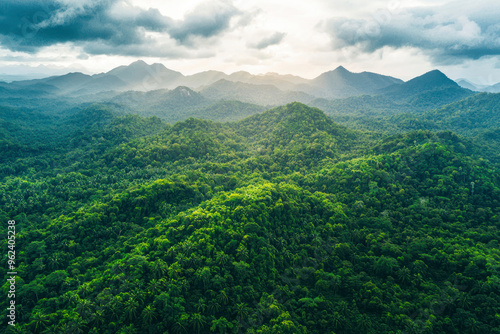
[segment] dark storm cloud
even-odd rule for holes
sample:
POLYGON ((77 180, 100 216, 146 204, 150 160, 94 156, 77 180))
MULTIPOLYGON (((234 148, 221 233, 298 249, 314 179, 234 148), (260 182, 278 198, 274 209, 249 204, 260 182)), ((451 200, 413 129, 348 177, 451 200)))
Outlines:
POLYGON ((13 51, 35 53, 42 47, 69 42, 83 47, 86 52, 92 54, 102 54, 100 53, 131 55, 160 55, 171 56, 180 53, 170 50, 159 50, 157 43, 147 36, 145 32, 155 32, 164 33, 174 39, 180 44, 188 44, 192 46, 192 37, 210 38, 219 34, 227 29, 231 18, 239 13, 230 3, 222 1, 199 6, 182 20, 174 20, 161 14, 157 9, 144 10, 119 0, 94 0, 80 1, 58 0, 36 1, 3 0, 0 4, 0 45, 13 51))
POLYGON ((392 13, 388 10, 376 12, 372 18, 363 20, 344 18, 334 18, 322 23, 321 28, 330 34, 335 50, 354 46, 362 52, 371 53, 387 46, 395 48, 414 47, 431 56, 436 63, 445 64, 459 63, 469 59, 478 59, 485 56, 500 55, 500 23, 497 19, 500 11, 494 8, 484 8, 480 11, 462 12, 453 11, 451 7, 447 8, 439 7, 429 7, 425 8, 413 8, 392 13))
POLYGON ((278 44, 282 41, 286 34, 280 32, 276 32, 270 36, 266 37, 262 39, 256 43, 250 43, 248 46, 252 48, 259 49, 264 49, 270 46, 278 44))

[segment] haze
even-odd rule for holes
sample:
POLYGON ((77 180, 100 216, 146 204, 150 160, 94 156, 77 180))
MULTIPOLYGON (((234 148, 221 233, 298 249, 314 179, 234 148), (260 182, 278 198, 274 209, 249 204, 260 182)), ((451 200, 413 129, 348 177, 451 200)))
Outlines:
POLYGON ((490 85, 500 81, 500 40, 499 7, 492 1, 358 1, 288 1, 286 7, 282 2, 261 0, 249 2, 228 0, 179 2, 175 1, 122 1, 118 0, 80 1, 67 0, 23 1, 5 0, 0 6, 0 80, 17 79, 78 71, 89 73, 105 72, 119 65, 126 65, 139 58, 151 63, 163 63, 166 67, 188 74, 209 70, 217 70, 229 73, 242 70, 255 74, 275 72, 311 78, 342 65, 354 72, 369 71, 394 76, 406 80, 425 72, 437 68, 453 79, 465 78, 480 85, 490 85))

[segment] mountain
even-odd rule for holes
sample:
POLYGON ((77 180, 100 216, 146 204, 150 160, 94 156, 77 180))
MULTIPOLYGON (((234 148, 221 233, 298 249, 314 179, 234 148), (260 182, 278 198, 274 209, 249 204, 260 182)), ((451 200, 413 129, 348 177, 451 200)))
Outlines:
POLYGON ((492 85, 482 89, 481 91, 483 91, 491 93, 500 93, 500 83, 499 83, 492 85))
POLYGON ((452 88, 457 89, 461 87, 455 82, 447 77, 445 74, 438 70, 433 70, 399 85, 394 85, 378 90, 382 93, 396 99, 401 99, 417 95, 423 92, 431 91, 439 89, 452 88))
POLYGON ((163 65, 157 63, 150 65, 140 60, 135 62, 134 62, 127 66, 121 66, 101 75, 106 76, 112 75, 117 77, 127 83, 127 89, 131 90, 146 91, 165 88, 174 88, 177 86, 176 82, 184 77, 181 73, 168 69, 163 65))
POLYGON ((494 93, 500 93, 500 83, 499 83, 492 85, 480 85, 474 84, 469 81, 465 79, 460 79, 456 81, 461 87, 469 89, 475 91, 485 92, 494 93))
MULTIPOLYGON (((162 89, 173 89, 179 86, 184 86, 194 90, 203 90, 213 98, 217 96, 224 99, 238 99, 244 102, 266 105, 279 105, 294 101, 308 102, 315 98, 343 98, 355 96, 384 94, 398 101, 416 96, 421 93, 444 88, 450 88, 449 92, 442 92, 442 96, 450 93, 453 97, 447 101, 456 100, 457 95, 466 97, 465 91, 456 90, 459 86, 438 71, 434 71, 404 83, 400 80, 392 77, 369 72, 353 73, 341 66, 332 71, 324 73, 312 80, 290 75, 282 75, 275 73, 269 73, 262 75, 256 75, 243 71, 236 72, 229 75, 218 71, 207 71, 186 76, 179 72, 171 70, 158 63, 150 65, 140 60, 125 66, 120 66, 105 73, 96 74, 91 76, 80 73, 73 73, 41 79, 4 83, 2 87, 9 88, 30 86, 43 84, 53 86, 60 90, 56 93, 74 97, 115 91, 120 92, 133 90, 138 91, 148 91, 162 89), (227 92, 220 92, 221 88, 227 92), (228 82, 233 83, 233 88, 228 82)), ((44 88, 46 93, 51 91, 44 88)))
POLYGON ((422 116, 439 124, 444 128, 461 133, 465 132, 483 130, 489 128, 500 128, 500 94, 481 93, 462 100, 452 103, 438 109, 427 112, 422 116))
POLYGON ((411 110, 411 106, 398 103, 391 99, 383 95, 363 95, 340 99, 335 99, 331 100, 323 99, 316 99, 310 102, 309 105, 319 108, 330 116, 335 114, 340 115, 346 115, 359 114, 368 117, 378 115, 384 115, 398 113, 411 110))
POLYGON ((197 89, 206 86, 210 85, 222 79, 227 79, 228 75, 222 72, 210 70, 211 71, 206 71, 187 76, 184 77, 181 81, 183 85, 191 88, 192 89, 197 89))
POLYGON ((476 85, 465 79, 460 79, 456 80, 456 83, 463 88, 465 88, 474 91, 480 91, 479 87, 476 85))
POLYGON ((116 76, 112 75, 107 75, 105 76, 96 76, 86 83, 78 88, 69 93, 73 95, 78 95, 95 94, 110 91, 118 91, 126 89, 129 84, 116 76))
MULTIPOLYGON (((237 133, 253 142, 258 147, 264 147, 268 150, 272 151, 288 149, 299 155, 303 155, 307 161, 310 155, 325 158, 332 158, 343 152, 353 149, 362 135, 335 123, 320 110, 296 102, 283 106, 274 108, 264 113, 257 114, 241 121, 236 124, 237 133), (305 144, 313 139, 316 144, 312 149, 305 144)), ((275 159, 284 160, 291 158, 281 155, 276 155, 275 159)))
POLYGON ((130 91, 119 94, 108 100, 108 102, 115 103, 129 109, 128 113, 135 113, 144 116, 157 116, 169 122, 173 123, 177 121, 186 119, 185 114, 202 107, 207 106, 214 102, 187 87, 180 86, 172 90, 163 89, 145 92, 135 91, 130 91))
POLYGON ((297 85, 307 83, 308 80, 297 76, 289 75, 282 75, 275 73, 270 73, 258 75, 253 75, 247 72, 243 71, 239 71, 231 74, 226 78, 228 81, 239 82, 247 83, 257 85, 272 85, 281 90, 287 91, 291 91, 296 90, 297 85))
POLYGON ((203 88, 199 91, 206 97, 215 100, 238 100, 244 102, 266 106, 275 106, 291 102, 298 101, 307 103, 315 98, 301 91, 283 91, 272 85, 254 84, 239 82, 235 82, 223 79, 221 79, 213 84, 203 88))
MULTIPOLYGON (((434 130, 439 127, 430 119, 419 116, 424 112, 433 110, 467 98, 475 94, 473 91, 460 87, 457 83, 447 78, 441 71, 432 71, 403 83, 399 83, 379 90, 371 95, 363 95, 340 99, 316 99, 310 102, 311 105, 322 109, 337 122, 355 128, 380 132, 390 132, 414 129, 425 129, 434 130)), ((339 73, 346 73, 344 69, 339 73)))
POLYGON ((30 99, 49 98, 54 96, 59 91, 57 87, 41 82, 31 82, 25 86, 21 86, 10 84, 0 85, 0 99, 30 99))
POLYGON ((142 61, 137 61, 127 66, 120 66, 105 73, 96 74, 91 76, 80 73, 70 73, 60 76, 55 76, 42 79, 12 82, 11 85, 17 87, 23 87, 41 84, 46 84, 59 88, 58 94, 82 95, 89 94, 94 94, 109 91, 117 91, 132 90, 145 91, 169 87, 173 88, 177 87, 176 82, 184 76, 180 73, 168 69, 161 64, 155 64, 149 65, 142 61))
POLYGON ((65 75, 53 77, 47 79, 43 81, 45 84, 49 84, 54 86, 58 88, 64 92, 68 92, 80 89, 85 85, 92 81, 94 77, 78 72, 70 73, 65 75))
POLYGON ((438 70, 433 70, 399 85, 393 85, 378 91, 389 98, 399 102, 409 103, 419 110, 430 110, 465 98, 474 94, 471 90, 460 87, 457 83, 450 79, 443 73, 438 70))
POLYGON ((213 103, 207 106, 204 106, 187 111, 185 113, 183 118, 179 118, 178 120, 184 120, 190 118, 197 118, 222 122, 237 121, 267 110, 265 107, 249 103, 245 103, 240 101, 222 100, 213 103))
POLYGON ((330 98, 342 98, 359 95, 375 93, 378 90, 393 85, 397 85, 403 82, 399 79, 369 72, 353 73, 341 66, 332 71, 324 73, 312 80, 306 85, 302 85, 296 86, 311 94, 319 97, 330 98))
POLYGON ((219 71, 206 71, 183 77, 176 83, 195 89, 202 89, 207 86, 211 85, 221 80, 224 80, 237 83, 239 82, 248 84, 259 85, 271 85, 283 91, 295 90, 297 85, 307 83, 308 80, 297 76, 289 75, 282 75, 275 73, 270 73, 258 75, 253 75, 244 71, 235 72, 229 75, 219 71))
POLYGON ((233 73, 229 75, 219 71, 207 71, 185 76, 179 72, 174 71, 167 69, 163 64, 155 64, 149 65, 143 61, 139 60, 127 66, 121 66, 99 76, 113 75, 127 83, 127 89, 132 90, 144 91, 168 88, 172 89, 178 86, 185 86, 192 89, 196 89, 213 84, 220 80, 225 80, 233 82, 239 82, 262 85, 273 85, 288 90, 294 88, 297 83, 302 83, 308 81, 299 77, 288 75, 269 74, 267 75, 253 75, 247 72, 242 71, 233 73))

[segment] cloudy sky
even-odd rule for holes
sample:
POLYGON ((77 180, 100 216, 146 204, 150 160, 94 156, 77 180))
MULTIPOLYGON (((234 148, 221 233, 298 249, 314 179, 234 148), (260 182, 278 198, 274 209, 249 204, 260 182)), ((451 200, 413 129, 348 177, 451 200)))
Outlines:
POLYGON ((149 63, 159 62, 172 69, 189 74, 211 69, 223 71, 227 73, 243 70, 256 74, 269 72, 288 73, 311 78, 342 65, 353 72, 370 71, 395 76, 406 80, 430 70, 438 68, 454 79, 465 77, 478 84, 492 84, 500 82, 500 9, 496 0, 348 0, 258 0, 254 1, 232 0, 37 0, 0 0, 0 74, 41 73, 61 73, 71 71, 97 73, 141 59, 149 63))

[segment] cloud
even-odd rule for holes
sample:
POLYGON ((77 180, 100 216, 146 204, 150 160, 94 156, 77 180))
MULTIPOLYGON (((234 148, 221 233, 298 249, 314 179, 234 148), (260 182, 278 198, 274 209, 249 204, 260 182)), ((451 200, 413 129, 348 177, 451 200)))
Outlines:
POLYGON ((188 42, 193 37, 202 37, 207 38, 216 35, 225 30, 229 27, 231 18, 241 13, 229 1, 212 1, 210 2, 202 3, 184 17, 184 21, 174 21, 169 30, 170 36, 181 42, 188 42))
POLYGON ((365 53, 372 53, 385 47, 400 48, 416 48, 421 50, 435 62, 439 64, 457 64, 469 59, 478 59, 485 56, 500 55, 500 22, 496 19, 500 15, 500 11, 497 7, 485 8, 478 6, 470 7, 470 12, 459 6, 464 2, 459 1, 450 3, 446 6, 440 6, 402 9, 394 12, 387 10, 381 10, 373 15, 370 19, 332 18, 320 24, 320 29, 328 33, 331 38, 333 47, 335 50, 353 48, 365 53))
POLYGON ((287 34, 280 32, 275 32, 275 33, 267 37, 266 37, 255 43, 250 43, 247 45, 248 47, 261 50, 273 45, 279 44, 287 34))
POLYGON ((200 5, 185 16, 183 20, 175 20, 162 14, 156 9, 145 10, 121 0, 56 0, 34 1, 3 0, 0 4, 0 45, 12 51, 19 51, 32 54, 38 52, 41 48, 63 43, 71 43, 82 48, 86 53, 144 56, 162 56, 173 57, 185 55, 180 51, 171 49, 177 46, 192 46, 195 39, 207 39, 219 35, 229 28, 231 18, 239 14, 238 10, 227 1, 211 1, 200 5), (169 47, 168 51, 160 47, 169 47), (166 43, 169 39, 172 43, 166 43))

